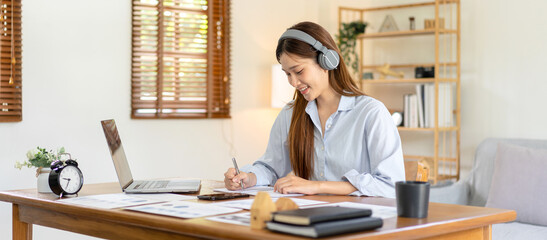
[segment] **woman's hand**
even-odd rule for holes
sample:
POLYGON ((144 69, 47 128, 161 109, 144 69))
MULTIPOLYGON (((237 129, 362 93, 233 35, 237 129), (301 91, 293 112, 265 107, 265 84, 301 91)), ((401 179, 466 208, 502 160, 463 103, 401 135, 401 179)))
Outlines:
POLYGON ((256 175, 253 173, 240 172, 238 175, 235 169, 236 168, 229 168, 225 174, 224 173, 225 179, 224 178, 225 186, 228 190, 241 190, 241 186, 240 182, 243 181, 245 189, 246 188, 251 187, 256 185, 256 175))
POLYGON ((274 187, 274 191, 284 194, 293 193, 300 193, 310 195, 316 194, 320 193, 320 186, 321 182, 308 180, 292 175, 288 175, 288 176, 278 179, 274 187))

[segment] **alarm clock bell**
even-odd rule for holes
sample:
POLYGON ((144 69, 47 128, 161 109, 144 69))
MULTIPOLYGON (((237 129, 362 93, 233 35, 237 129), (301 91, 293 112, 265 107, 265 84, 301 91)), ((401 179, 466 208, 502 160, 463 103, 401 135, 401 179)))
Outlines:
POLYGON ((63 153, 64 155, 68 155, 69 159, 64 161, 60 160, 55 161, 51 165, 51 171, 48 179, 49 185, 53 193, 62 197, 68 195, 74 195, 78 193, 81 189, 83 185, 83 175, 81 171, 78 167, 78 163, 72 159, 69 153, 63 153))

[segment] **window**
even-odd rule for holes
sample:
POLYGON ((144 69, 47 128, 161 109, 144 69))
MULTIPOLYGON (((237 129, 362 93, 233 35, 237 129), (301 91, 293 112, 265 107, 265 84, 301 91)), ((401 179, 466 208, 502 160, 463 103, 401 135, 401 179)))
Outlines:
POLYGON ((230 118, 230 86, 229 76, 230 64, 229 60, 230 44, 230 0, 133 0, 132 37, 132 69, 131 94, 132 118, 230 118))
POLYGON ((0 122, 13 122, 22 121, 22 61, 21 8, 21 0, 2 0, 0 3, 0 19, 2 23, 0 34, 1 47, 0 68, 0 122))

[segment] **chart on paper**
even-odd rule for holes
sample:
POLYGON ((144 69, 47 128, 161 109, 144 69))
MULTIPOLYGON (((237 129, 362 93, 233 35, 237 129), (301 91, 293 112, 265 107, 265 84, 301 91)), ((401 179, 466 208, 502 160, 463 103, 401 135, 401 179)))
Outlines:
MULTIPOLYGON (((247 199, 243 200, 225 201, 224 202, 214 203, 211 205, 219 206, 244 209, 249 210, 250 210, 253 203, 254 199, 247 199)), ((328 202, 312 200, 297 198, 289 198, 300 207, 303 206, 315 205, 320 204, 324 204, 328 202)), ((275 203, 279 198, 272 198, 272 199, 275 203)))
POLYGON ((164 215, 183 218, 197 218, 202 217, 236 212, 241 211, 241 209, 231 208, 219 206, 215 206, 211 204, 204 204, 186 201, 174 201, 170 202, 133 207, 125 208, 128 210, 138 211, 143 212, 155 214, 164 215))
POLYGON ((62 199, 57 201, 70 204, 74 204, 91 207, 110 209, 117 208, 149 204, 178 200, 184 200, 197 199, 193 196, 186 196, 174 194, 134 194, 116 193, 114 194, 109 194, 93 195, 70 198, 62 199))
POLYGON ((223 215, 217 216, 209 217, 206 219, 213 221, 228 223, 246 226, 250 226, 250 212, 244 212, 246 213, 240 213, 223 215))

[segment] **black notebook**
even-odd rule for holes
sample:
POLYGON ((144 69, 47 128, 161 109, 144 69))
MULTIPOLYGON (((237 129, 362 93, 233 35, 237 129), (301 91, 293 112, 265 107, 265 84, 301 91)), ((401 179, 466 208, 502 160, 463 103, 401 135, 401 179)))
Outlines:
POLYGON ((369 217, 373 212, 369 209, 338 207, 328 206, 330 207, 321 207, 290 210, 274 212, 272 217, 273 221, 298 225, 309 225, 315 223, 327 221, 344 219, 360 217, 369 217))
POLYGON ((307 226, 295 225, 276 222, 267 222, 267 229, 274 231, 296 235, 315 238, 347 233, 369 230, 382 227, 384 221, 380 218, 374 217, 360 217, 354 218, 333 221, 321 222, 307 226))

